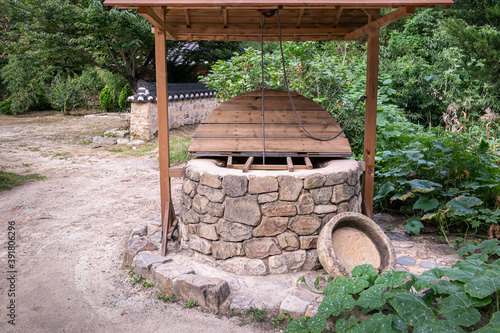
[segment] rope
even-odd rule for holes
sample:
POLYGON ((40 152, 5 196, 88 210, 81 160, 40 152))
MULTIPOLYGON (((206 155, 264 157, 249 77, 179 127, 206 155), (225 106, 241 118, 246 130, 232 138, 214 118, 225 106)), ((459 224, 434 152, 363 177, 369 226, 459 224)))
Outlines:
POLYGON ((298 116, 292 97, 290 92, 285 63, 282 42, 282 38, 281 27, 280 23, 279 10, 276 10, 277 19, 279 32, 279 40, 281 56, 284 75, 284 79, 286 88, 296 119, 298 123, 302 129, 306 134, 308 136, 313 139, 321 141, 329 141, 335 139, 343 133, 345 129, 350 123, 355 113, 355 111, 359 102, 363 102, 366 98, 366 96, 362 96, 358 99, 348 120, 343 127, 340 132, 333 136, 328 138, 323 138, 317 137, 308 132, 303 125, 298 116))
POLYGON ((262 11, 261 13, 260 21, 261 25, 261 79, 262 101, 262 126, 263 148, 263 165, 265 165, 265 116, 264 109, 265 111, 264 104, 264 42, 263 38, 264 18, 264 14, 262 11))

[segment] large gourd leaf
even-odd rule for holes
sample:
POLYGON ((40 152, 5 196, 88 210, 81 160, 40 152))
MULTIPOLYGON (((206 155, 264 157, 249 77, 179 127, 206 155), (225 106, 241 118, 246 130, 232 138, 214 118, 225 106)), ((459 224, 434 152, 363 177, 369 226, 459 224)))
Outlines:
POLYGON ((326 319, 318 316, 307 319, 303 317, 302 318, 294 319, 289 323, 284 333, 321 333, 326 329, 327 325, 326 319))
POLYGON ((353 309, 356 303, 352 296, 347 294, 333 294, 324 298, 321 304, 318 309, 318 316, 325 318, 332 316, 337 316, 344 312, 347 312, 353 309))
POLYGON ((416 179, 409 181, 412 187, 411 189, 413 192, 424 193, 429 193, 439 188, 443 188, 441 184, 429 181, 427 180, 416 179))
POLYGON ((375 201, 383 198, 387 196, 387 195, 395 190, 394 184, 390 182, 387 182, 382 185, 377 192, 375 197, 372 199, 375 201))
POLYGON ((477 298, 482 299, 489 296, 495 292, 500 290, 500 276, 497 275, 496 277, 484 276, 479 277, 474 279, 465 285, 465 291, 471 296, 477 298))
POLYGON ((418 326, 414 328, 413 333, 465 333, 465 331, 457 325, 451 322, 447 321, 441 321, 437 322, 422 323, 418 326))
POLYGON ((446 205, 450 210, 451 213, 455 216, 469 217, 474 216, 478 213, 473 207, 480 205, 483 203, 480 199, 474 197, 460 196, 449 201, 446 205))
POLYGON ((381 307, 386 304, 386 298, 384 294, 387 288, 385 285, 381 284, 379 285, 375 285, 361 292, 359 297, 357 301, 357 305, 364 309, 372 309, 381 307))
POLYGON ((394 290, 389 292, 389 302, 406 324, 412 326, 418 325, 419 323, 432 322, 436 320, 434 313, 425 303, 420 297, 410 292, 401 290, 394 290))
POLYGON ((347 331, 349 333, 397 333, 392 327, 392 317, 386 316, 381 313, 377 313, 363 322, 352 328, 347 331))
POLYGON ((428 196, 420 196, 418 200, 415 203, 413 207, 414 210, 421 209, 425 212, 432 210, 438 207, 440 202, 436 199, 427 197, 428 196))
POLYGON ((481 318, 481 314, 475 307, 476 303, 473 298, 468 295, 464 292, 458 292, 454 294, 447 297, 440 301, 438 307, 440 315, 441 314, 450 321, 458 325, 463 326, 469 326, 473 325, 478 322, 481 318))
POLYGON ((465 260, 457 261, 452 267, 461 269, 461 270, 473 273, 475 274, 480 273, 485 273, 488 268, 488 267, 482 260, 476 259, 467 259, 465 260))
POLYGON ((348 330, 349 329, 355 326, 359 323, 354 316, 351 316, 349 320, 350 321, 345 320, 344 318, 340 318, 336 321, 335 326, 335 332, 338 333, 346 333, 348 330))
POLYGON ((380 275, 375 281, 376 286, 378 284, 383 285, 387 288, 392 288, 397 286, 401 286, 403 284, 403 280, 410 276, 411 276, 411 274, 405 271, 401 271, 389 270, 380 275))
POLYGON ((326 286, 324 291, 324 295, 327 296, 339 293, 357 294, 358 293, 369 286, 369 283, 363 278, 359 277, 347 278, 342 277, 338 277, 326 286))

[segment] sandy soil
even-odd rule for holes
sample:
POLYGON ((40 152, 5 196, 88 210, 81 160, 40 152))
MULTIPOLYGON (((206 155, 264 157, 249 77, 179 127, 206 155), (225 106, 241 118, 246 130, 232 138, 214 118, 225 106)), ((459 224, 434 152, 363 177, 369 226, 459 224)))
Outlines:
MULTIPOLYGON (((126 125, 123 120, 106 118, 98 119, 85 119, 81 117, 63 117, 57 114, 38 114, 21 117, 0 116, 0 166, 6 171, 24 174, 37 173, 45 176, 46 180, 34 181, 8 191, 0 192, 0 322, 0 332, 231 332, 259 332, 261 328, 250 325, 239 327, 239 318, 222 318, 194 309, 183 309, 182 305, 163 303, 156 299, 156 293, 131 286, 128 271, 122 267, 126 239, 131 229, 142 223, 158 218, 160 214, 158 160, 154 143, 149 146, 151 151, 141 155, 130 155, 129 147, 119 154, 104 148, 92 149, 87 143, 100 132, 126 125), (7 260, 8 252, 8 223, 15 224, 15 297, 8 297, 10 270, 7 260), (8 324, 7 307, 11 299, 15 300, 15 326, 8 324)), ((174 191, 180 191, 180 182, 173 183, 174 191)))

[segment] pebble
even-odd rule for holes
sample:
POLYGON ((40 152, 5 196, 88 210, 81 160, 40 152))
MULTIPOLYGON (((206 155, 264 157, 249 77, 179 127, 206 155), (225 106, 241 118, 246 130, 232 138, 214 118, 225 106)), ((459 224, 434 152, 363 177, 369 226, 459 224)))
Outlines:
POLYGON ((436 267, 438 266, 432 263, 427 261, 424 261, 420 263, 420 267, 431 269, 435 268, 436 267))
POLYGON ((405 266, 414 266, 417 260, 409 256, 404 256, 397 259, 397 264, 399 264, 405 266))

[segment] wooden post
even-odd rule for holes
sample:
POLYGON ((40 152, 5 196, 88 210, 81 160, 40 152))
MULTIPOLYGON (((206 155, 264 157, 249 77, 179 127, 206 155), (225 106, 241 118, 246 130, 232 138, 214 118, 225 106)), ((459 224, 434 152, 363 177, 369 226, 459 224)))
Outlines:
MULTIPOLYGON (((167 234, 173 222, 175 214, 171 199, 171 186, 169 172, 170 163, 169 162, 169 135, 168 102, 167 73, 166 42, 165 31, 156 27, 155 32, 155 49, 156 71, 157 103, 158 125, 159 155, 160 186, 161 196, 162 229, 163 231, 162 249, 161 251, 162 255, 166 255, 166 242, 167 234)), ((165 16, 161 13, 157 13, 160 18, 165 16)))
POLYGON ((364 149, 364 161, 366 165, 366 169, 363 174, 363 186, 362 190, 364 214, 371 218, 373 215, 374 177, 375 155, 376 131, 377 105, 378 74, 379 60, 379 27, 369 29, 368 34, 367 63, 366 99, 365 114, 364 149))

